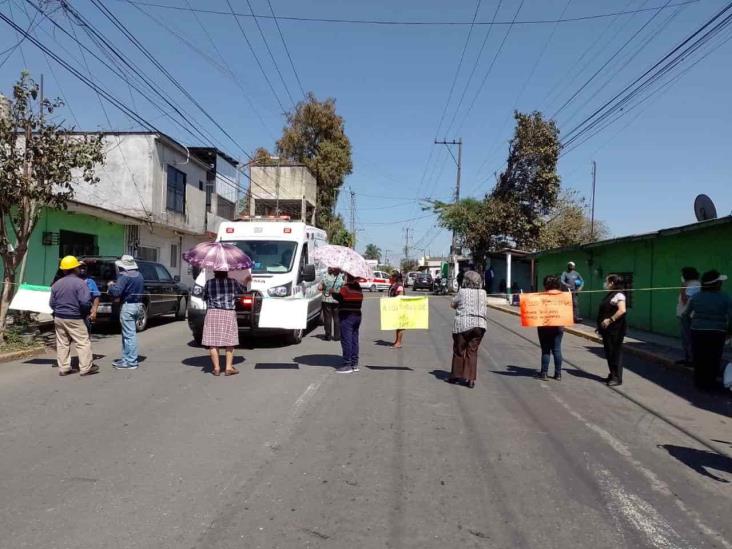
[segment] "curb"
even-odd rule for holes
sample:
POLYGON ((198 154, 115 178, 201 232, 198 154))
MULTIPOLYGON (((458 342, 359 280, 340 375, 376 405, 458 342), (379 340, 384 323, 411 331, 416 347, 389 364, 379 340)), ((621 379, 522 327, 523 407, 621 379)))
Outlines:
MULTIPOLYGON (((676 363, 673 359, 651 352, 629 346, 623 346, 623 352, 628 353, 677 371, 689 374, 692 373, 690 369, 676 363)), ((572 327, 565 327, 565 332, 585 339, 597 343, 602 343, 602 338, 600 337, 572 327)), ((520 316, 519 312, 500 305, 487 304, 489 308, 516 316, 520 316)))
POLYGON ((8 362, 22 358, 26 358, 32 356, 45 353, 48 349, 44 346, 37 346, 26 349, 0 354, 0 363, 8 362))

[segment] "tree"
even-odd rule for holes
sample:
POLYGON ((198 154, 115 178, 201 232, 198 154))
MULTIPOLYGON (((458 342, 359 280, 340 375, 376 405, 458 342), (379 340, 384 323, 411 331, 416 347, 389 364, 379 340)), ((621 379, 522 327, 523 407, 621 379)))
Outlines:
POLYGON ((353 234, 347 230, 341 216, 338 215, 329 220, 325 228, 325 229, 329 236, 330 243, 347 247, 353 247, 354 243, 353 234))
POLYGON ((374 260, 380 261, 382 253, 380 248, 379 248, 374 244, 368 244, 365 249, 363 256, 365 259, 374 260))
POLYGON ((488 198, 493 200, 494 231, 521 249, 535 249, 545 218, 556 205, 560 190, 560 179, 556 170, 561 144, 559 140, 559 130, 553 120, 545 120, 539 111, 528 114, 515 111, 516 127, 514 135, 510 143, 506 170, 500 174, 496 186, 488 198))
POLYGON ((60 100, 40 99, 38 86, 25 71, 14 86, 9 111, 5 117, 0 117, 0 224, 0 257, 3 267, 3 283, 0 301, 0 343, 4 341, 8 307, 13 295, 18 271, 28 250, 28 243, 44 207, 64 209, 74 195, 73 183, 82 181, 91 184, 98 182, 94 167, 103 162, 102 135, 93 137, 72 135, 57 122, 51 121, 46 117, 63 105, 60 100))
POLYGON ((454 203, 434 202, 433 207, 438 216, 438 225, 456 233, 459 245, 470 250, 474 260, 478 265, 483 265, 488 252, 498 247, 500 237, 496 235, 493 218, 495 206, 494 201, 487 199, 482 200, 467 198, 454 203))
POLYGON ((586 214, 585 201, 575 191, 564 191, 560 196, 554 208, 543 225, 539 236, 537 249, 542 250, 571 246, 602 240, 609 237, 609 231, 607 226, 603 221, 595 220, 593 229, 591 221, 586 214))
MULTIPOLYGON (((287 115, 287 125, 283 130, 283 135, 277 143, 278 153, 284 157, 305 164, 315 177, 317 184, 317 201, 316 224, 325 229, 337 218, 334 211, 339 191, 343 184, 346 176, 352 173, 351 144, 345 133, 343 118, 336 113, 335 99, 329 98, 320 102, 313 93, 309 93, 305 99, 297 104, 295 110, 287 115)), ((336 230, 340 232, 346 230, 341 221, 340 227, 336 221, 336 230)))
POLYGON ((406 273, 417 270, 418 266, 418 262, 413 259, 403 259, 400 264, 402 273, 406 273))

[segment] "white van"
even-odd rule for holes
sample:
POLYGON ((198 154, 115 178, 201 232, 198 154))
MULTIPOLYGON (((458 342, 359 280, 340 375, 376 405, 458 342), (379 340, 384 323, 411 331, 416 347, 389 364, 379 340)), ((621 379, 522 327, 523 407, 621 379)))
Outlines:
MULTIPOLYGON (((251 336, 281 334, 286 335, 290 343, 300 343, 304 330, 262 329, 257 326, 262 299, 293 297, 301 297, 308 300, 307 313, 308 323, 318 319, 321 311, 321 294, 318 289, 324 273, 323 269, 316 270, 310 259, 311 252, 327 243, 327 234, 322 230, 301 222, 290 221, 288 217, 256 217, 221 223, 218 230, 217 241, 235 244, 255 262, 251 271, 252 279, 247 292, 237 303, 237 316, 240 334, 247 333, 251 336)), ((201 343, 206 306, 202 298, 204 282, 213 275, 204 271, 197 276, 190 301, 188 314, 189 324, 196 342, 201 343)))

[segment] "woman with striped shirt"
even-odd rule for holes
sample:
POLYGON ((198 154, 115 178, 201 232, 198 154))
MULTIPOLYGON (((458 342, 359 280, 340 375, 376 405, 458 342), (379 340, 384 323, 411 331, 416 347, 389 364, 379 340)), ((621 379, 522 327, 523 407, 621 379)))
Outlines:
POLYGON ((477 377, 477 356, 479 347, 487 327, 486 317, 487 309, 487 298, 486 293, 482 288, 482 278, 476 271, 467 271, 464 275, 461 288, 453 299, 451 306, 456 312, 453 330, 453 350, 452 369, 448 382, 453 383, 464 382, 467 387, 473 388, 477 377))

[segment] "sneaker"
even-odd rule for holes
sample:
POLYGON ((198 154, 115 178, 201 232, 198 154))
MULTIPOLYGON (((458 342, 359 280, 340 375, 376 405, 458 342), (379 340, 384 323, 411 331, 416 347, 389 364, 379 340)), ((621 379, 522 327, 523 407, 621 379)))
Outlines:
POLYGON ((607 382, 607 384, 609 387, 613 387, 622 385, 622 383, 620 380, 613 378, 607 382))
POLYGON ((336 373, 353 373, 354 371, 352 367, 350 366, 345 366, 335 369, 336 373))
POLYGON ((125 361, 122 359, 120 358, 112 361, 113 366, 125 365, 125 361))
POLYGON ((357 365, 356 365, 352 367, 352 371, 355 372, 359 372, 360 370, 359 366, 357 365))
POLYGON ((88 371, 80 373, 80 376, 88 376, 93 375, 99 373, 100 369, 99 366, 94 364, 91 367, 88 371))
POLYGON ((64 377, 72 374, 76 372, 72 369, 69 370, 65 371, 63 371, 59 370, 58 373, 59 376, 64 377))
POLYGON ((558 373, 554 375, 554 380, 559 381, 561 381, 562 377, 561 373, 558 373))
POLYGON ((546 372, 538 372, 535 376, 535 378, 539 380, 544 381, 548 379, 548 376, 546 372))
POLYGON ((115 364, 113 365, 114 369, 121 370, 133 370, 138 368, 138 364, 130 364, 122 363, 120 364, 115 364))

